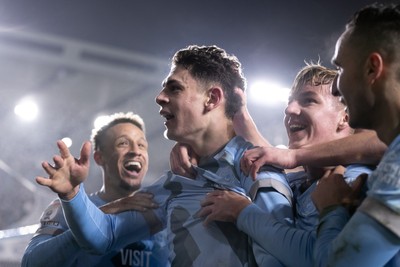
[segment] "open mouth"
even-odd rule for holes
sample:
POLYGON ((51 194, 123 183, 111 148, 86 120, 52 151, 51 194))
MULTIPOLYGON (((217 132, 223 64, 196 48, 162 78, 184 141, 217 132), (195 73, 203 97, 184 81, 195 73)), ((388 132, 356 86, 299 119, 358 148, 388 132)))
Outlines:
POLYGON ((134 161, 127 161, 129 162, 125 162, 124 167, 127 170, 131 172, 140 172, 142 168, 142 164, 140 162, 134 161))
POLYGON ((168 115, 164 115, 164 117, 167 121, 172 119, 175 117, 173 115, 169 114, 168 115))
POLYGON ((306 127, 305 125, 297 124, 293 124, 289 126, 289 129, 291 133, 294 133, 305 129, 306 127))
POLYGON ((160 115, 166 119, 166 121, 168 121, 174 118, 175 116, 171 113, 168 112, 164 110, 161 110, 160 113, 160 115))

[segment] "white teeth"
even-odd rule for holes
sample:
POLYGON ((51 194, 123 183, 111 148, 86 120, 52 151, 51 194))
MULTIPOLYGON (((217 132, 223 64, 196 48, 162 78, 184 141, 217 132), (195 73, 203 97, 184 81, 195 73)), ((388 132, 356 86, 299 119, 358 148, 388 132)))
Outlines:
POLYGON ((293 124, 289 126, 290 130, 295 131, 304 129, 306 127, 303 125, 297 124, 293 124))
POLYGON ((127 161, 126 166, 136 166, 141 167, 141 164, 138 162, 128 162, 127 161))
POLYGON ((126 162, 124 166, 126 168, 132 170, 140 170, 142 167, 141 163, 136 161, 128 161, 130 162, 126 162))

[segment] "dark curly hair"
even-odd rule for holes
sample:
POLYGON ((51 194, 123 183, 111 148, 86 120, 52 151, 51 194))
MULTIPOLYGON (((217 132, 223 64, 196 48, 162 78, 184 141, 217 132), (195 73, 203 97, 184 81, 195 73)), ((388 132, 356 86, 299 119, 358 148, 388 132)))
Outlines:
POLYGON ((227 54, 226 51, 214 45, 210 46, 203 46, 191 45, 178 51, 177 51, 172 59, 172 64, 176 66, 181 66, 188 70, 191 75, 198 81, 206 83, 216 83, 221 86, 224 92, 226 100, 225 112, 228 118, 233 118, 234 114, 238 111, 242 103, 240 98, 235 92, 235 88, 239 88, 245 91, 246 87, 246 81, 242 73, 241 64, 235 56, 227 54))

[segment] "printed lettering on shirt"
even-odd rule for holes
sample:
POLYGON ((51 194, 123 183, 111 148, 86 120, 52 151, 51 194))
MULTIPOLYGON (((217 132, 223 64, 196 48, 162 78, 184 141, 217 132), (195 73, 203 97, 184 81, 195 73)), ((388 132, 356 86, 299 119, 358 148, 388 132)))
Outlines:
POLYGON ((122 266, 126 266, 151 267, 150 262, 150 257, 152 253, 151 251, 144 251, 128 249, 121 249, 120 252, 122 266))
POLYGON ((150 247, 146 246, 146 243, 140 241, 129 245, 124 248, 119 250, 115 256, 111 260, 114 266, 123 267, 121 266, 132 267, 149 267, 157 265, 155 262, 151 262, 152 251, 150 247))

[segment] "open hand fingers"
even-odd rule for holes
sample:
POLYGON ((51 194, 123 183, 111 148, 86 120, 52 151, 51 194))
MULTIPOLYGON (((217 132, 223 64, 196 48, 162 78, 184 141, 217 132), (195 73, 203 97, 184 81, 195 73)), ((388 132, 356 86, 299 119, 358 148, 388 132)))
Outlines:
POLYGON ((216 199, 220 194, 220 190, 216 190, 207 194, 205 198, 200 202, 200 205, 203 207, 211 205, 215 203, 216 199))
POLYGON ((52 183, 52 180, 44 177, 39 176, 37 177, 36 178, 36 182, 40 185, 44 186, 51 187, 52 183))
MULTIPOLYGON (((88 141, 87 141, 83 143, 80 153, 79 163, 83 165, 88 165, 90 160, 91 148, 91 143, 88 141)), ((69 150, 67 148, 68 152, 69 154, 69 150)))
POLYGON ((254 163, 259 157, 257 150, 257 148, 254 148, 246 151, 245 152, 240 162, 241 167, 242 171, 247 175, 252 173, 250 172, 254 172, 254 168, 253 165, 254 163))
POLYGON ((62 168, 64 165, 64 158, 60 157, 62 156, 57 155, 53 157, 54 165, 54 167, 52 168, 57 169, 62 168))
POLYGON ((59 147, 60 156, 64 159, 69 158, 67 157, 71 156, 70 152, 68 148, 64 142, 60 140, 58 140, 57 143, 58 149, 59 147))
POLYGON ((250 168, 250 174, 254 181, 255 179, 256 181, 257 174, 262 166, 263 163, 259 160, 255 160, 250 168))
POLYGON ((47 162, 42 162, 42 167, 49 176, 50 176, 56 171, 54 167, 52 166, 47 162))
POLYGON ((247 157, 243 156, 240 161, 240 167, 243 173, 245 173, 247 175, 249 174, 250 168, 251 165, 249 161, 250 161, 247 157))

